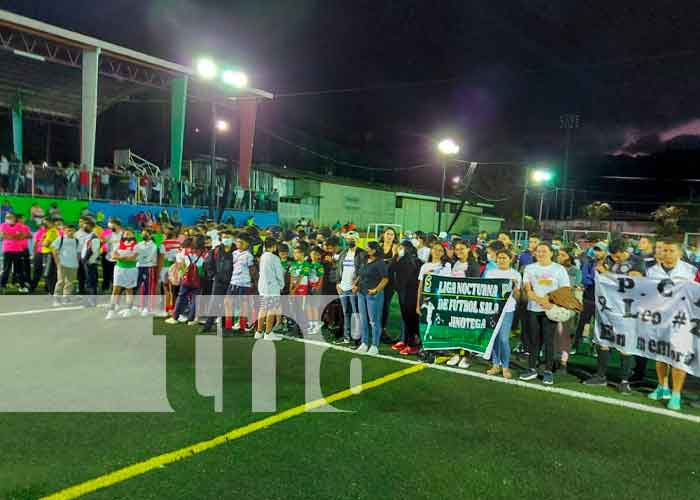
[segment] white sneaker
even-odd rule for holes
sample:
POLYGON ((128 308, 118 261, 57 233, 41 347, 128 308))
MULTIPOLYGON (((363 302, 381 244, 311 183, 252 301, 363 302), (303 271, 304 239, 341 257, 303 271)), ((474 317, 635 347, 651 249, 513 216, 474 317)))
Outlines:
POLYGON ((59 299, 54 299, 53 303, 53 307, 59 307, 63 305, 59 299))
POLYGON ((449 359, 446 363, 447 366, 457 366, 460 361, 461 356, 459 354, 455 354, 454 356, 449 359))
POLYGON ((258 340, 263 338, 263 333, 261 332, 256 332, 253 339, 258 340))
POLYGON ((141 317, 148 317, 150 314, 148 309, 146 308, 144 308, 141 312, 141 317))
POLYGON ((121 311, 120 310, 119 315, 123 318, 129 318, 133 316, 133 310, 131 309, 125 309, 121 311))
POLYGON ((237 321, 237 322, 233 324, 232 329, 233 330, 240 330, 240 322, 237 321))
POLYGON ((273 333, 269 333, 264 335, 264 340, 273 341, 279 341, 284 340, 282 339, 284 338, 279 335, 273 333))
POLYGON ((165 319, 165 323, 173 325, 178 324, 178 321, 175 319, 171 317, 165 319))
POLYGON ((372 345, 369 349, 367 353, 371 355, 375 355, 379 354, 379 351, 377 346, 372 345))
POLYGON ((469 368, 470 364, 467 360, 466 356, 465 358, 464 356, 460 361, 458 365, 458 368, 465 369, 469 368))
POLYGON ((187 324, 189 326, 194 326, 199 324, 199 322, 194 320, 192 321, 188 321, 187 324))
POLYGON ((21 287, 17 290, 21 293, 29 293, 29 292, 28 288, 24 287, 21 287))
POLYGON ((109 310, 105 318, 107 320, 111 320, 116 318, 116 312, 113 310, 109 310))
POLYGON ((188 320, 186 316, 182 315, 181 314, 177 320, 177 321, 181 323, 186 323, 188 320))
POLYGON ((159 318, 166 318, 170 315, 165 311, 157 311, 159 312, 155 313, 155 316, 159 318))
POLYGON ((355 352, 362 353, 367 353, 368 351, 368 347, 366 344, 362 343, 355 351, 355 352))

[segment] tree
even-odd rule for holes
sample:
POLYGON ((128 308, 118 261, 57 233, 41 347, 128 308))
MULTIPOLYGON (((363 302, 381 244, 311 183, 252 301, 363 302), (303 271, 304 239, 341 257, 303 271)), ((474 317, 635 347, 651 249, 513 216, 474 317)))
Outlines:
POLYGON ((685 208, 681 208, 674 206, 668 206, 662 205, 651 214, 652 217, 657 224, 657 234, 662 237, 670 237, 674 236, 680 232, 680 228, 679 223, 681 218, 687 215, 687 211, 685 208))
POLYGON ((596 201, 584 207, 584 214, 595 224, 592 224, 596 226, 600 229, 602 229, 601 221, 605 219, 609 219, 611 216, 613 211, 611 206, 607 203, 596 201))

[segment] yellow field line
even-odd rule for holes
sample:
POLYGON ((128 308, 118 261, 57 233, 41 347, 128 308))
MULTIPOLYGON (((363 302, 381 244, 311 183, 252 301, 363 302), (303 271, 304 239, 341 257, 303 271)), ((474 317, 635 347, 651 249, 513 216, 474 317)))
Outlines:
POLYGON ((39 500, 67 500, 74 499, 101 489, 109 487, 146 473, 165 465, 190 457, 226 443, 243 437, 255 432, 340 400, 349 398, 366 390, 374 388, 425 369, 427 365, 419 364, 406 369, 397 371, 357 386, 339 392, 325 398, 306 403, 235 429, 209 440, 200 442, 175 451, 169 452, 98 477, 44 497, 39 500))

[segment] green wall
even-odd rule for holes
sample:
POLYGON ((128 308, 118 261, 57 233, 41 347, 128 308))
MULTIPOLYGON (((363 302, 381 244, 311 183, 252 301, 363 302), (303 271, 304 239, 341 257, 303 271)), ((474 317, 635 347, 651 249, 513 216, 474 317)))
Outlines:
POLYGON ((4 196, 0 195, 0 202, 4 202, 5 199, 9 200, 14 212, 24 215, 26 220, 28 221, 31 206, 35 203, 39 204, 47 215, 51 203, 56 202, 65 221, 69 223, 77 223, 81 213, 84 209, 88 207, 88 202, 79 200, 69 200, 54 198, 23 196, 4 196))
POLYGON ((360 231, 366 231, 368 224, 373 223, 394 223, 395 199, 395 193, 386 191, 322 182, 320 188, 320 197, 319 213, 321 225, 332 225, 339 220, 343 224, 349 221, 354 222, 360 231))

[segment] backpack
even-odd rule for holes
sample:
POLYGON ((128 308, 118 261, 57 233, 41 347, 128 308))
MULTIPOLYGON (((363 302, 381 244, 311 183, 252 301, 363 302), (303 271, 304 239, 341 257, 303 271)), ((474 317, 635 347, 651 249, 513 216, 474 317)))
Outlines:
POLYGON ((173 263, 168 269, 167 273, 170 284, 174 286, 179 286, 181 282, 181 275, 180 270, 177 263, 173 263))
POLYGON ((84 262, 89 262, 93 255, 92 245, 92 241, 95 239, 99 239, 93 232, 86 242, 86 249, 85 256, 83 259, 84 262))
POLYGON ((181 282, 181 285, 190 288, 194 288, 196 289, 201 288, 201 278, 199 272, 197 268, 197 264, 201 257, 202 256, 197 256, 197 259, 194 261, 191 260, 191 256, 188 256, 189 264, 187 267, 184 275, 181 282))
MULTIPOLYGON (((64 240, 64 236, 61 236, 60 239, 59 248, 58 246, 59 253, 62 248, 64 240)), ((79 244, 77 238, 73 240, 75 240, 76 250, 78 250, 79 246, 79 244)))

